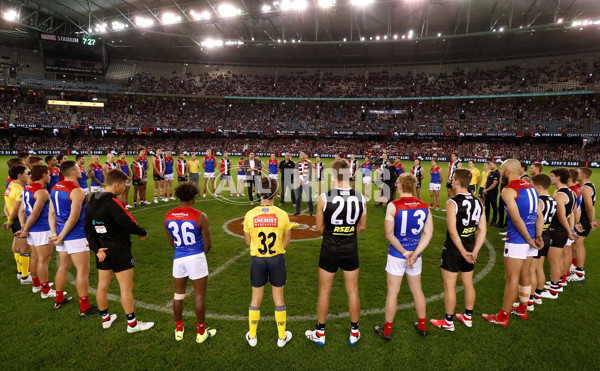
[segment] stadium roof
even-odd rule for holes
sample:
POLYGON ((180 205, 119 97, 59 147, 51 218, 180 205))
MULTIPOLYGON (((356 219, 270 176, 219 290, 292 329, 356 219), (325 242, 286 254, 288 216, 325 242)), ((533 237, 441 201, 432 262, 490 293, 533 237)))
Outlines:
POLYGON ((91 35, 103 39, 111 56, 116 56, 178 61, 279 65, 350 65, 428 63, 506 58, 600 50, 600 0, 268 0, 215 0, 197 1, 175 0, 7 0, 3 2, 0 44, 37 46, 37 31, 61 34, 91 35))

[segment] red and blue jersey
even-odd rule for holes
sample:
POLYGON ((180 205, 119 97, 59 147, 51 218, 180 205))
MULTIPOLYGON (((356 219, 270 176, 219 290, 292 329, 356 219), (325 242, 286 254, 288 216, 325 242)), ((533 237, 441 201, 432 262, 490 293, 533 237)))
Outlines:
POLYGON ((81 174, 81 178, 78 181, 79 184, 82 189, 86 189, 88 188, 87 181, 87 174, 85 169, 81 166, 77 165, 79 169, 81 174))
POLYGON ((371 176, 371 172, 373 165, 370 163, 363 163, 361 166, 360 171, 363 173, 363 177, 369 177, 371 176))
POLYGON ((129 176, 130 175, 130 171, 128 165, 128 163, 124 160, 119 160, 121 159, 117 160, 117 164, 122 172, 129 176))
POLYGON ((199 254, 204 252, 204 245, 201 230, 198 224, 198 218, 202 212, 191 207, 177 207, 168 212, 165 218, 165 225, 172 237, 174 241, 175 248, 174 259, 176 259, 199 254))
POLYGON ((144 170, 147 171, 148 167, 148 158, 145 156, 139 156, 139 160, 143 165, 144 170))
POLYGON ((205 172, 208 173, 214 173, 215 171, 215 157, 213 156, 205 156, 204 158, 205 172))
POLYGON ((167 175, 173 174, 174 158, 172 157, 166 157, 166 156, 164 157, 165 169, 164 174, 167 175))
POLYGON ((434 168, 432 167, 430 171, 431 175, 431 183, 436 184, 440 184, 441 182, 441 168, 438 166, 434 168))
POLYGON ((49 168, 50 180, 50 182, 46 187, 49 192, 54 186, 55 185, 60 182, 60 170, 56 167, 52 167, 54 168, 49 168))
POLYGON ((268 163, 269 171, 269 175, 277 175, 278 173, 278 160, 274 159, 269 159, 268 163))
POLYGON ((243 161, 239 161, 238 164, 238 170, 237 175, 246 175, 245 171, 244 170, 244 163, 243 161))
POLYGON ((8 177, 5 185, 5 189, 8 189, 9 184, 12 182, 12 178, 8 177))
MULTIPOLYGON (((36 200, 35 193, 40 190, 45 190, 44 186, 37 182, 33 182, 25 186, 22 197, 27 218, 29 218, 33 211, 36 200)), ((47 200, 40 213, 36 222, 30 229, 31 232, 44 232, 50 230, 48 219, 49 213, 49 203, 47 200)))
MULTIPOLYGON (((408 251, 414 251, 419 243, 421 233, 425 225, 429 212, 428 205, 424 202, 413 197, 404 197, 392 202, 397 211, 394 217, 394 233, 396 237, 400 242, 403 248, 408 251)), ((406 259, 396 248, 389 244, 389 250, 388 254, 397 258, 406 259)))
POLYGON ((578 184, 571 186, 568 188, 571 189, 574 193, 575 194, 577 210, 580 211, 580 209, 582 201, 582 196, 580 191, 580 187, 582 187, 578 184))
POLYGON ((95 179, 97 179, 100 183, 101 184, 96 183, 93 179, 91 182, 91 186, 96 186, 100 187, 104 181, 103 176, 103 169, 102 165, 98 164, 93 164, 93 162, 90 166, 92 167, 94 173, 95 179))
POLYGON ((403 168, 402 164, 394 164, 395 169, 396 167, 397 174, 398 176, 402 174, 403 172, 403 168))
MULTIPOLYGON (((535 238, 535 227, 539 202, 539 194, 532 184, 526 181, 518 179, 509 183, 505 188, 514 189, 517 193, 516 203, 518 208, 519 215, 525 224, 529 235, 531 238, 535 238)), ((509 213, 507 213, 507 243, 518 244, 527 244, 527 242, 519 232, 515 226, 509 213)))
MULTIPOLYGON (((61 233, 71 213, 71 207, 72 203, 71 196, 71 192, 75 189, 80 188, 78 184, 70 181, 61 181, 52 188, 50 195, 55 213, 57 224, 57 233, 61 233)), ((77 223, 65 238, 65 241, 82 239, 85 238, 84 227, 84 216, 87 199, 84 198, 79 217, 77 223)))

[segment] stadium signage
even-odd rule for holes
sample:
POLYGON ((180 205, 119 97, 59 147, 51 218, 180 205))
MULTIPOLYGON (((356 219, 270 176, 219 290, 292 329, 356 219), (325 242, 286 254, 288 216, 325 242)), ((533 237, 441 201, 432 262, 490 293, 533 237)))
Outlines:
POLYGON ((65 106, 86 107, 90 107, 103 108, 105 103, 101 102, 89 102, 73 101, 53 100, 49 100, 48 99, 47 104, 53 106, 65 106))
POLYGON ((40 33, 40 39, 44 41, 49 41, 62 42, 78 44, 80 43, 80 39, 77 37, 72 37, 56 35, 50 34, 40 33))

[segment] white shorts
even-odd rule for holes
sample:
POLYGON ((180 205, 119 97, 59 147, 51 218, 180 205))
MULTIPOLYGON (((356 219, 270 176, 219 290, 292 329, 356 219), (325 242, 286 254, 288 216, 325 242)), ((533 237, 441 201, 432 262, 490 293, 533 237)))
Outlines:
POLYGON ((370 184, 371 182, 371 178, 370 176, 366 176, 362 178, 363 184, 370 184))
POLYGON ((27 237, 27 241, 28 245, 37 247, 40 246, 48 245, 49 243, 48 241, 51 236, 51 232, 49 229, 48 231, 36 232, 29 232, 28 236, 27 237))
POLYGON ((104 192, 104 187, 98 186, 91 186, 91 193, 100 193, 104 192))
POLYGON ((64 241, 63 240, 63 244, 56 246, 56 252, 67 252, 68 254, 72 254, 89 251, 89 246, 88 241, 84 238, 79 239, 64 241))
POLYGON ((534 248, 528 244, 505 243, 504 252, 504 257, 525 260, 529 257, 534 257, 538 255, 538 250, 534 248))
POLYGON ((211 178, 215 178, 215 173, 213 172, 205 172, 204 174, 204 178, 206 179, 211 178))
POLYGON ((429 186, 429 190, 432 191, 439 191, 441 188, 441 184, 439 183, 430 183, 429 186))
POLYGON ((246 180, 246 175, 237 175, 237 179, 238 181, 241 180, 246 180))
POLYGON ((269 178, 271 179, 278 180, 278 175, 276 174, 269 174, 268 177, 269 178))
POLYGON ((566 246, 571 246, 574 241, 575 240, 568 239, 565 245, 566 246))
POLYGON ((170 181, 174 180, 174 173, 170 173, 172 174, 164 174, 164 180, 168 180, 170 181))
POLYGON ((90 194, 90 190, 87 186, 86 188, 81 188, 83 189, 86 196, 90 194))
POLYGON ((201 279, 202 278, 208 276, 208 268, 206 258, 204 253, 188 256, 176 259, 174 259, 173 266, 173 278, 183 278, 188 277, 193 280, 201 279))
POLYGON ((398 258, 388 254, 386 267, 385 269, 387 273, 398 276, 402 276, 406 273, 408 275, 415 276, 421 274, 422 270, 422 260, 420 256, 414 264, 412 269, 407 267, 407 260, 405 259, 398 258))
POLYGON ((146 177, 142 179, 144 180, 143 181, 146 183, 148 182, 148 178, 146 177))

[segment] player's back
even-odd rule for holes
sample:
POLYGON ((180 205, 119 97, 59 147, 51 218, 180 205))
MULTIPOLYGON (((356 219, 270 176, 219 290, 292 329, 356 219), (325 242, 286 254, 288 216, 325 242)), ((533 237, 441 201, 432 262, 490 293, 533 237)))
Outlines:
POLYGON ((341 189, 335 188, 323 194, 326 198, 324 210, 324 225, 322 245, 322 249, 337 255, 350 255, 355 253, 357 249, 357 226, 358 222, 366 210, 365 199, 361 193, 353 189, 341 189))
MULTIPOLYGON (((471 194, 458 194, 449 201, 455 203, 456 213, 456 226, 457 232, 465 249, 470 252, 473 251, 476 233, 483 210, 483 206, 482 202, 471 194)), ((447 232, 446 240, 444 246, 448 248, 456 248, 450 236, 450 232, 447 232)))
MULTIPOLYGON (((592 190, 591 201, 591 203, 592 209, 595 205, 597 195, 597 191, 596 187, 593 183, 589 182, 582 184, 581 188, 588 187, 592 190)), ((581 209, 581 214, 580 221, 583 223, 590 223, 590 222, 585 203, 585 201, 582 196, 582 202, 583 206, 581 209)))
POLYGON ((544 217, 544 223, 542 236, 544 240, 544 245, 549 245, 550 241, 550 227, 556 215, 557 205, 556 200, 552 196, 548 195, 540 195, 539 197, 542 202, 543 210, 542 208, 542 213, 544 217))
POLYGON ((198 218, 202 212, 191 207, 176 207, 167 213, 165 219, 165 225, 174 240, 175 249, 174 258, 175 259, 198 254, 204 252, 204 243, 201 232, 201 228, 198 224, 198 218))
MULTIPOLYGON (((44 186, 37 182, 33 182, 33 183, 26 185, 23 191, 23 198, 24 208, 26 213, 26 217, 29 218, 33 211, 36 200, 35 193, 40 190, 45 190, 44 186)), ((36 222, 30 229, 31 232, 41 232, 50 230, 49 225, 48 219, 49 211, 49 203, 50 202, 46 201, 38 217, 36 222)))
MULTIPOLYGON (((554 199, 559 194, 564 194, 567 198, 567 202, 565 205, 565 214, 567 219, 569 218, 573 211, 576 206, 576 198, 574 192, 567 187, 561 187, 555 192, 554 199)), ((553 228, 557 228, 562 227, 558 216, 552 219, 551 226, 553 228)))
MULTIPOLYGON (((52 201, 57 223, 57 232, 61 233, 71 213, 71 209, 72 203, 71 198, 71 194, 74 189, 80 188, 79 185, 70 181, 61 181, 52 188, 50 196, 52 201)), ((86 198, 83 198, 83 202, 77 224, 73 228, 64 240, 72 240, 85 238, 84 227, 84 217, 86 202, 86 198)))
POLYGON ((283 239, 285 231, 291 229, 289 218, 287 213, 275 206, 258 206, 246 213, 244 221, 244 232, 250 233, 251 241, 250 252, 251 256, 266 257, 270 257, 281 254, 285 254, 285 250, 283 244, 283 239))
MULTIPOLYGON (((537 190, 529 182, 519 179, 509 183, 505 188, 514 189, 517 193, 517 197, 515 201, 517 205, 520 218, 523 220, 527 229, 528 233, 531 238, 535 238, 535 225, 537 216, 537 212, 539 204, 539 196, 537 190)), ((507 242, 517 244, 526 244, 527 242, 519 232, 515 226, 510 213, 507 213, 507 242)))
MULTIPOLYGON (((403 197, 392 202, 396 210, 394 217, 394 233, 404 249, 410 251, 414 251, 419 241, 421 232, 423 229, 429 213, 428 205, 422 201, 413 197, 403 197)), ((389 247, 389 254, 398 258, 405 259, 403 255, 390 244, 389 247)))

